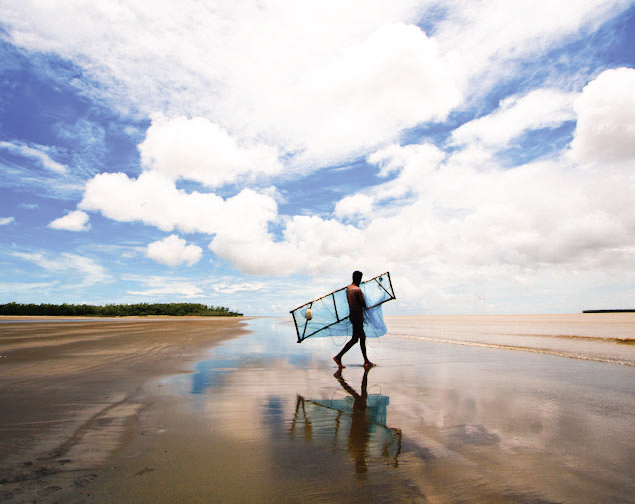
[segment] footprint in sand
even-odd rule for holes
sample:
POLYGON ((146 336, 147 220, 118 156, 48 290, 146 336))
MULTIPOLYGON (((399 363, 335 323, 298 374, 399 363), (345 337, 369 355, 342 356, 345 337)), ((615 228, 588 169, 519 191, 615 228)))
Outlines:
POLYGON ((47 496, 59 491, 63 489, 61 487, 52 485, 53 486, 48 486, 41 489, 37 491, 38 496, 47 496))
POLYGON ((140 476, 146 473, 148 473, 154 471, 154 468, 148 467, 146 467, 136 473, 135 476, 140 476))
POLYGON ((97 478, 97 474, 90 474, 83 476, 79 477, 74 480, 74 484, 77 486, 83 486, 89 483, 97 478))

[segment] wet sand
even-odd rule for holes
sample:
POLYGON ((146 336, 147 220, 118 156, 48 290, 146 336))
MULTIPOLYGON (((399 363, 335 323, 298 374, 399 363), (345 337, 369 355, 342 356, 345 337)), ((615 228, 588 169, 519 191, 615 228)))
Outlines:
MULTIPOLYGON (((365 373, 357 347, 343 358, 347 367, 338 375, 331 359, 343 341, 326 338, 295 344, 295 330, 287 319, 253 319, 247 323, 250 332, 233 339, 214 340, 214 327, 221 338, 235 334, 236 325, 191 327, 197 337, 168 321, 153 326, 135 322, 132 340, 117 338, 124 326, 111 325, 109 336, 100 336, 99 322, 91 331, 83 330, 81 352, 71 341, 49 346, 24 338, 22 350, 11 353, 5 349, 5 326, 0 324, 3 385, 1 395, 12 400, 11 412, 2 412, 0 498, 9 502, 128 503, 219 502, 481 502, 486 503, 635 502, 635 367, 529 351, 506 347, 478 346, 413 339, 413 326, 426 327, 426 317, 415 319, 388 318, 389 335, 368 343, 369 357, 380 365, 365 373), (139 341, 153 341, 145 346, 133 346, 135 330, 139 341), (31 399, 22 399, 21 390, 29 391, 31 399), (200 334, 210 330, 210 340, 200 334), (6 383, 7 368, 13 371, 6 383)), ((444 326, 436 319, 436 336, 459 338, 454 322, 444 326)), ((470 320, 474 335, 482 320, 470 320)))
POLYGON ((147 389, 155 378, 189 371, 193 362, 200 360, 208 348, 224 340, 244 334, 242 319, 230 318, 181 319, 163 318, 88 320, 76 321, 7 317, 0 322, 0 482, 0 502, 62 502, 85 495, 81 490, 108 470, 107 462, 131 441, 139 414, 153 402, 147 389))

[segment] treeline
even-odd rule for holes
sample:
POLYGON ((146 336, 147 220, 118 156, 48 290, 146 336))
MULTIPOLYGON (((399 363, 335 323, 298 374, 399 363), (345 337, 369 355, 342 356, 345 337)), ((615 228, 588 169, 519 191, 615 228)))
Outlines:
POLYGON ((86 316, 109 317, 144 316, 242 316, 241 313, 232 312, 228 308, 222 307, 207 306, 203 304, 191 303, 158 303, 150 304, 146 303, 134 304, 109 304, 105 306, 65 304, 58 305, 52 304, 22 304, 13 302, 6 304, 0 304, 0 315, 23 316, 86 316))
POLYGON ((595 309, 593 310, 583 310, 582 314, 583 313, 630 313, 635 312, 635 309, 595 309))

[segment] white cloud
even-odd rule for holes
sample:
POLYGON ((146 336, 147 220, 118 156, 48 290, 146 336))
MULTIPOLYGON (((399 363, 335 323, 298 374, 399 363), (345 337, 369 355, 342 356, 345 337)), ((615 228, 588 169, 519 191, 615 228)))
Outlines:
MULTIPOLYGON (((78 64, 97 86, 77 82, 84 92, 106 98, 122 111, 154 118, 140 147, 143 172, 136 179, 123 173, 103 173, 89 180, 79 207, 121 222, 141 222, 168 232, 200 232, 210 236, 209 249, 244 272, 262 275, 300 274, 347 278, 354 267, 369 272, 394 271, 405 299, 428 306, 468 306, 497 292, 511 293, 537 285, 593 285, 569 277, 594 279, 617 268, 633 268, 635 214, 632 203, 633 181, 622 167, 633 159, 633 69, 608 70, 587 86, 575 102, 568 74, 560 91, 552 78, 542 88, 503 99, 497 111, 469 122, 451 133, 449 145, 399 145, 400 135, 413 126, 444 120, 452 112, 490 92, 499 78, 514 75, 525 55, 536 61, 557 42, 598 26, 631 3, 624 1, 573 0, 565 3, 548 0, 489 1, 459 0, 443 5, 443 20, 426 33, 416 25, 437 2, 293 2, 257 1, 209 3, 194 1, 119 4, 79 0, 71 4, 16 2, 0 6, 0 16, 9 39, 30 50, 53 51, 78 64), (278 215, 277 191, 243 188, 255 180, 298 174, 363 155, 386 182, 334 201, 333 216, 278 215), (570 157, 558 156, 504 170, 496 160, 495 151, 534 131, 578 119, 570 157), (241 191, 229 199, 210 192, 188 192, 176 187, 180 179, 196 181, 214 190, 235 182, 241 191), (345 224, 363 216, 362 225, 345 224)), ((175 236, 150 245, 161 260, 177 262, 190 249, 192 262, 203 250, 175 236)), ((134 294, 157 295, 175 293, 194 298, 203 292, 199 284, 178 281, 166 286, 159 280, 134 294)), ((49 152, 39 146, 5 142, 4 147, 46 165, 49 152)), ((64 167, 52 164, 46 169, 63 173, 64 167)), ((530 89, 532 76, 522 83, 530 89)))
POLYGON ((463 77, 470 80, 474 94, 479 89, 487 89, 502 76, 512 74, 518 70, 514 63, 531 54, 542 53, 566 37, 587 30, 592 30, 630 5, 630 0, 571 0, 564 2, 554 2, 550 0, 515 0, 512 7, 507 0, 456 0, 447 11, 447 17, 435 27, 434 37, 438 40, 442 50, 453 50, 461 56, 461 70, 463 77))
POLYGON ((190 266, 198 262, 202 255, 202 249, 195 245, 186 245, 186 240, 180 238, 176 235, 170 235, 162 240, 150 243, 147 247, 146 252, 146 256, 162 264, 170 266, 176 266, 180 264, 186 263, 190 266))
POLYGON ((464 145, 479 143, 489 148, 499 148, 507 146, 510 141, 527 131, 543 128, 554 128, 566 121, 574 120, 576 116, 573 107, 574 93, 565 93, 555 89, 536 89, 523 96, 513 96, 505 98, 501 103, 497 111, 484 117, 470 121, 453 131, 452 139, 455 144, 464 145))
POLYGON ((357 255, 357 251, 364 248, 363 233, 353 225, 346 225, 334 220, 327 220, 314 216, 293 216, 286 224, 283 234, 283 240, 278 242, 269 235, 251 235, 241 236, 228 234, 216 235, 208 247, 221 258, 231 261, 237 267, 248 274, 286 276, 296 273, 311 275, 321 274, 338 268, 357 255))
POLYGON ((53 160, 48 153, 52 148, 40 145, 30 144, 18 141, 9 142, 5 141, 0 141, 0 149, 4 149, 7 150, 13 154, 36 160, 41 166, 48 170, 58 174, 66 174, 68 170, 66 166, 53 160))
POLYGON ((571 145, 571 155, 573 159, 583 162, 591 161, 608 163, 635 162, 635 92, 635 68, 620 68, 605 71, 585 87, 575 103, 578 120, 575 136, 571 145))
POLYGON ((209 248, 222 257, 233 261, 249 272, 283 274, 298 261, 290 255, 292 251, 275 243, 268 230, 269 224, 278 220, 277 205, 272 197, 247 189, 230 198, 224 199, 212 193, 187 192, 176 188, 174 181, 152 171, 143 173, 135 180, 122 173, 96 175, 87 185, 84 197, 79 206, 86 210, 100 211, 105 217, 124 222, 139 221, 166 231, 177 229, 183 232, 200 232, 215 236, 209 248))
POLYGON ((124 173, 103 174, 97 175, 87 183, 84 197, 79 206, 83 209, 99 211, 106 217, 123 222, 139 221, 166 231, 177 229, 183 232, 198 232, 260 237, 262 233, 266 233, 267 223, 277 217, 277 206, 274 198, 245 189, 235 196, 226 200, 212 193, 188 192, 176 188, 174 181, 154 172, 143 172, 137 179, 131 179, 124 173))
MULTIPOLYGON (((66 5, 24 2, 4 5, 0 12, 12 41, 31 50, 54 51, 81 64, 87 72, 108 85, 92 91, 108 93, 114 104, 126 104, 149 114, 162 110, 169 116, 205 117, 237 138, 269 138, 293 151, 315 144, 327 146, 328 130, 341 131, 340 119, 347 118, 368 133, 395 135, 394 128, 446 115, 465 91, 464 75, 497 74, 507 61, 548 48, 553 42, 587 27, 595 26, 628 5, 627 1, 578 0, 562 3, 545 0, 518 0, 511 9, 505 1, 456 1, 443 7, 447 18, 427 36, 414 24, 430 17, 426 9, 438 7, 436 1, 368 1, 301 3, 249 1, 209 5, 192 0, 174 3, 155 1, 150 10, 143 4, 116 5, 85 0, 66 5)), ((351 136, 351 128, 343 132, 351 149, 372 140, 351 136)))
POLYGON ((252 292, 262 292, 270 287, 266 283, 260 282, 214 282, 210 284, 211 288, 216 292, 224 294, 233 294, 239 292, 251 291, 252 292))
POLYGON ((0 218, 0 226, 8 225, 16 221, 14 217, 3 217, 5 218, 0 218))
POLYGON ((356 194, 345 197, 336 203, 334 212, 337 217, 341 219, 346 218, 353 218, 355 217, 366 218, 370 217, 373 207, 373 198, 364 194, 356 194))
POLYGON ((282 169, 282 164, 278 161, 276 149, 260 143, 247 146, 239 146, 237 142, 226 130, 204 118, 188 119, 184 117, 179 117, 169 120, 160 115, 154 117, 152 124, 139 148, 144 167, 174 179, 180 178, 198 181, 210 187, 215 187, 235 182, 241 177, 259 174, 271 175, 278 174, 282 169))
POLYGON ((78 0, 71 5, 23 2, 1 5, 0 14, 12 42, 32 50, 53 51, 76 62, 99 84, 86 92, 106 94, 114 106, 140 111, 145 117, 161 112, 165 118, 155 120, 141 148, 145 164, 171 177, 192 178, 212 187, 235 181, 236 177, 280 173, 279 155, 294 169, 314 169, 323 164, 348 159, 395 140, 404 128, 444 118, 470 95, 467 86, 489 83, 512 68, 507 63, 528 54, 544 51, 563 38, 598 25, 630 4, 625 0, 576 0, 562 3, 545 0, 518 0, 511 9, 504 0, 487 1, 459 0, 443 6, 444 19, 427 35, 416 24, 438 14, 438 2, 430 0, 325 2, 316 3, 260 2, 256 0, 209 5, 192 0, 185 0, 177 5, 167 1, 124 5, 78 0))
POLYGON ((605 179, 605 172, 593 171, 580 172, 566 160, 556 159, 503 170, 492 156, 491 149, 499 148, 518 135, 535 128, 550 127, 575 118, 571 111, 572 96, 548 89, 509 99, 490 115, 467 124, 454 134, 459 148, 446 153, 433 145, 388 146, 367 157, 389 181, 335 203, 334 216, 339 219, 367 216, 363 229, 334 220, 311 216, 280 217, 274 198, 248 190, 226 200, 210 193, 187 193, 176 188, 174 181, 151 170, 132 180, 123 174, 101 174, 88 183, 81 208, 101 211, 105 216, 122 221, 138 220, 167 231, 200 232, 214 235, 208 248, 246 273, 262 275, 317 274, 346 270, 361 261, 367 270, 406 269, 457 281, 478 281, 483 270, 497 279, 503 269, 508 277, 527 278, 526 271, 566 264, 585 270, 625 259, 625 250, 634 245, 628 231, 635 223, 635 212, 622 208, 634 188, 628 176, 618 174, 619 192, 614 189, 615 179, 605 179), (269 224, 285 222, 281 239, 276 240, 269 231, 269 224), (502 264, 508 268, 495 269, 502 264))
POLYGON ((242 240, 230 235, 216 235, 210 243, 208 248, 219 257, 227 260, 244 273, 259 275, 274 275, 285 276, 299 271, 302 265, 310 268, 311 264, 306 264, 294 248, 281 243, 274 242, 271 237, 267 236, 260 238, 254 237, 248 240, 242 240))
POLYGON ((69 286, 88 286, 112 281, 112 277, 104 267, 91 258, 77 254, 65 252, 53 257, 49 254, 42 252, 12 252, 13 256, 30 262, 46 270, 51 274, 64 273, 66 276, 66 284, 69 286))
POLYGON ((401 23, 383 24, 367 38, 336 53, 322 66, 317 66, 300 85, 300 93, 307 93, 300 101, 303 118, 291 113, 283 119, 292 121, 285 134, 306 147, 305 157, 323 161, 340 159, 396 137, 401 130, 429 120, 442 120, 463 98, 455 77, 454 59, 439 53, 436 42, 425 35, 418 27, 401 23))
MULTIPOLYGON (((621 185, 612 198, 607 196, 615 181, 604 181, 606 173, 601 170, 581 172, 574 167, 558 161, 536 163, 505 170, 497 168, 486 170, 464 158, 457 162, 454 156, 448 156, 418 189, 418 198, 386 221, 392 225, 381 225, 382 219, 371 223, 365 231, 369 235, 390 232, 390 227, 404 232, 399 248, 402 252, 410 250, 408 259, 414 260, 420 252, 435 253, 448 262, 479 264, 511 263, 521 267, 553 262, 568 263, 590 251, 599 252, 603 249, 608 253, 615 247, 630 246, 634 238, 627 231, 635 222, 635 212, 620 208, 622 202, 635 187, 628 176, 616 174, 621 185)), ((379 248, 390 241, 377 242, 379 248)), ((399 183, 399 177, 396 182, 387 183, 388 187, 399 183)), ((402 172, 407 176, 414 168, 402 172)), ((387 245, 385 252, 391 254, 387 245)))
POLYGON ((238 172, 245 171, 244 161, 255 157, 260 161, 247 172, 279 172, 275 157, 279 153, 299 153, 306 164, 344 158, 360 150, 396 136, 401 129, 426 120, 443 118, 461 99, 461 88, 454 82, 455 56, 439 52, 437 44, 413 24, 431 2, 322 2, 318 5, 260 2, 208 6, 195 1, 182 2, 177 10, 170 2, 154 2, 151 10, 136 4, 114 7, 81 0, 71 6, 21 3, 0 10, 13 42, 33 50, 54 51, 77 62, 98 81, 107 85, 94 88, 93 93, 106 93, 115 106, 141 110, 146 116, 162 110, 169 119, 162 131, 175 131, 168 124, 180 116, 206 118, 208 125, 196 122, 197 134, 177 141, 173 137, 164 148, 152 139, 161 132, 152 130, 145 148, 149 160, 173 174, 189 175, 213 185, 233 180, 235 175, 224 166, 224 161, 238 162, 238 172), (196 154, 189 154, 187 167, 175 166, 172 154, 190 145, 200 145, 203 133, 210 145, 216 143, 220 151, 202 164, 196 154))
MULTIPOLYGON (((284 289, 272 282, 258 281, 246 281, 238 278, 213 274, 203 277, 192 278, 157 275, 133 275, 127 274, 123 279, 128 282, 139 283, 139 289, 128 289, 127 293, 134 296, 143 296, 154 300, 163 299, 168 299, 174 296, 181 296, 191 299, 196 299, 204 303, 224 306, 228 306, 237 301, 237 305, 242 306, 243 303, 239 300, 253 296, 262 299, 263 293, 267 292, 267 297, 273 299, 279 296, 284 289)), ((285 280, 284 287, 288 285, 285 280)))
POLYGON ((196 281, 181 279, 177 279, 159 276, 153 276, 145 277, 141 278, 128 278, 128 280, 138 280, 148 287, 140 290, 129 290, 128 294, 135 296, 143 296, 153 299, 162 298, 168 296, 181 296, 187 298, 197 298, 204 294, 204 289, 200 287, 196 281))
POLYGON ((59 286, 54 282, 0 282, 0 295, 3 299, 17 302, 32 298, 36 299, 38 303, 43 302, 42 297, 43 293, 49 293, 55 291, 59 295, 59 286))
POLYGON ((49 223, 48 227, 55 229, 73 231, 87 231, 90 227, 88 214, 80 210, 76 210, 70 212, 66 215, 55 220, 49 223))
POLYGON ((421 188, 430 186, 434 173, 438 168, 445 157, 444 153, 437 147, 429 144, 415 144, 404 146, 397 144, 392 144, 373 153, 367 157, 367 161, 380 167, 379 175, 385 177, 395 173, 400 175, 393 180, 373 189, 376 200, 386 200, 395 199, 404 200, 410 194, 419 192, 421 188))

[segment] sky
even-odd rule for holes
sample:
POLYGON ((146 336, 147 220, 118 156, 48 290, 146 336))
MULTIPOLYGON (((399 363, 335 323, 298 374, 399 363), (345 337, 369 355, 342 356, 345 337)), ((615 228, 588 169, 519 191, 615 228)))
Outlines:
POLYGON ((292 308, 348 284, 353 270, 361 270, 367 279, 389 270, 397 299, 385 306, 388 315, 544 313, 573 313, 590 308, 635 308, 635 2, 622 0, 445 0, 343 1, 241 0, 234 1, 0 0, 0 303, 88 303, 193 302, 226 307, 251 315, 287 315, 292 308))

